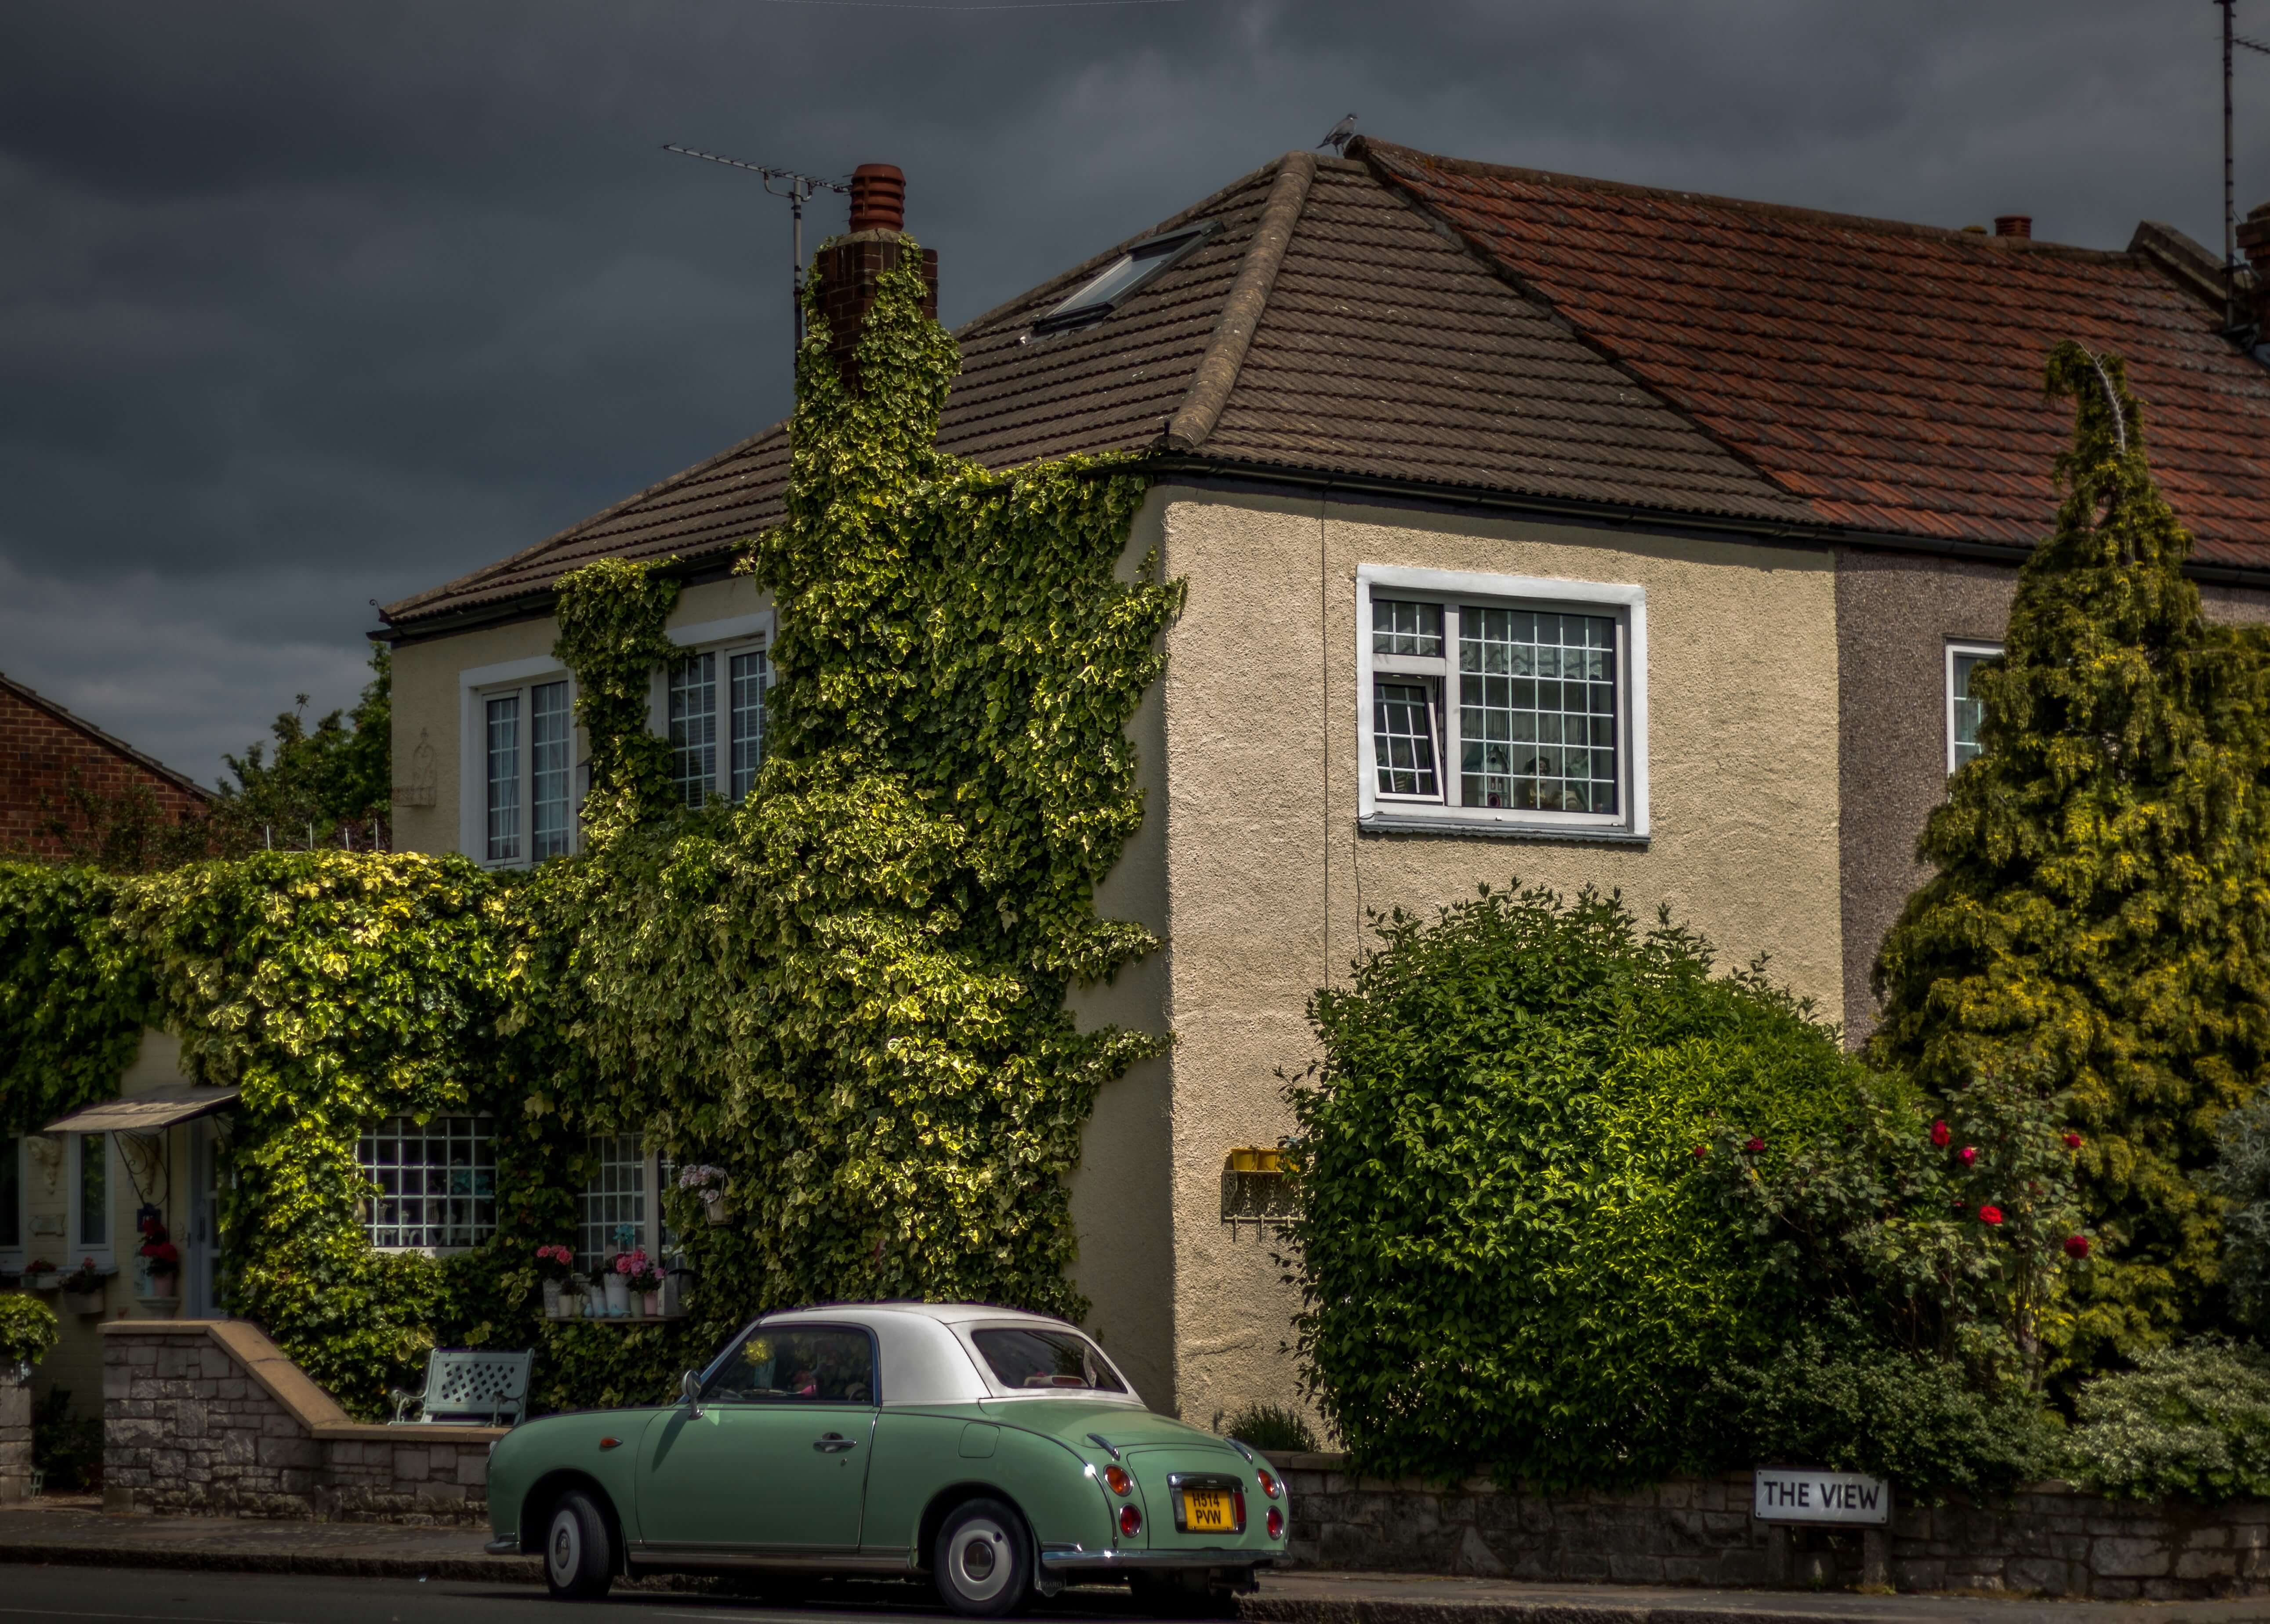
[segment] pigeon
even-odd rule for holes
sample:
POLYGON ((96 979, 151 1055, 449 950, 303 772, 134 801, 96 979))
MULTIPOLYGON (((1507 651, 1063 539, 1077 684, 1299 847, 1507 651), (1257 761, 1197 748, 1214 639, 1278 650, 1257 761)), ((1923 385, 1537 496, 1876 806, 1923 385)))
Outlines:
POLYGON ((1329 147, 1340 155, 1345 155, 1345 149, 1355 134, 1358 115, 1351 112, 1337 122, 1317 145, 1317 151, 1329 147))

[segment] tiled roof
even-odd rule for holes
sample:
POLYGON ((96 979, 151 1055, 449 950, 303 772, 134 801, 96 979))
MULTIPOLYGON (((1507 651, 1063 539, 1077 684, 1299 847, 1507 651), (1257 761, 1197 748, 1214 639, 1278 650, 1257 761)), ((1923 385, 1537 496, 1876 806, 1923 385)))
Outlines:
POLYGON ((2125 356, 2132 385, 2146 404, 2154 469, 2206 560, 2270 568, 2270 373, 2219 337, 2219 315, 2141 255, 2103 252, 1449 160, 1375 141, 1361 149, 1369 162, 1650 387, 1795 495, 1823 523, 1896 536, 2027 545, 2048 530, 2056 506, 2048 470, 2070 433, 2070 409, 2043 400, 2043 362, 2062 337, 2125 356))
MULTIPOLYGON (((2192 269, 2147 253, 2110 254, 1450 160, 1369 142, 1357 160, 1288 154, 1157 227, 1209 219, 1222 229, 1092 327, 1035 337, 1033 322, 1126 247, 1121 243, 960 329, 963 364, 940 424, 940 446, 998 468, 1076 451, 1148 449, 1219 464, 1937 542, 2026 545, 2048 529, 2055 508, 2047 472, 2070 418, 2041 400, 2042 360, 2060 337, 2121 353, 2148 407, 2155 468, 2208 562, 2270 569, 2270 374, 2223 341, 2192 269)), ((385 610, 397 627, 540 596, 565 571, 598 556, 715 561, 781 515, 787 430, 781 424, 524 552, 385 610)))
POLYGON ((0 672, 0 690, 39 709, 204 803, 214 799, 214 791, 35 691, 0 672))

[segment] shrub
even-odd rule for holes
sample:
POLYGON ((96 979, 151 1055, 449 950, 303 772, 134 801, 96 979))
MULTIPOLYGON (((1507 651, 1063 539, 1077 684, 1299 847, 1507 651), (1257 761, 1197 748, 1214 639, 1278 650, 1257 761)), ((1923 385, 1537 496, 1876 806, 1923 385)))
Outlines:
POLYGON ((2079 1423, 2071 1435, 2067 1470, 2073 1476, 2105 1494, 2140 1499, 2181 1496, 2207 1501, 2270 1495, 2270 1363, 2259 1350, 2213 1338, 2145 1353, 2135 1369, 2099 1377, 2081 1389, 2076 1400, 2079 1423))
POLYGON ((1287 1452, 1308 1453, 1317 1450, 1317 1439, 1301 1414, 1292 1407, 1255 1403, 1234 1413, 1224 1429, 1228 1436, 1265 1453, 1287 1452))
POLYGON ((100 1419, 75 1413, 70 1407, 70 1389, 54 1388, 34 1405, 33 1422, 33 1465, 44 1473, 44 1486, 48 1490, 92 1488, 100 1486, 103 1457, 103 1435, 100 1419))
POLYGON ((36 1364, 56 1345, 59 1335, 56 1314, 43 1301, 20 1292, 0 1295, 0 1364, 36 1364))
POLYGON ((1695 1150, 1721 1122, 1740 1121, 1778 1145, 1842 1121, 1860 1073, 1830 1028, 1756 971, 1716 977, 1708 943, 1665 919, 1643 933, 1618 897, 1487 889, 1429 922, 1398 913, 1379 923, 1379 945, 1346 990, 1319 992, 1310 1012, 1326 1054, 1318 1079, 1290 1092, 1303 1136, 1293 1153, 1294 1278, 1305 1298, 1297 1329, 1308 1380, 1327 1418, 1365 1470, 1565 1484, 1646 1480, 1701 1458, 1720 1459, 1725 1446, 1693 1398, 1728 1358, 1766 1353, 1778 1324, 1768 1282, 1737 1267, 1740 1235, 1710 1187, 1691 1176, 1695 1150))

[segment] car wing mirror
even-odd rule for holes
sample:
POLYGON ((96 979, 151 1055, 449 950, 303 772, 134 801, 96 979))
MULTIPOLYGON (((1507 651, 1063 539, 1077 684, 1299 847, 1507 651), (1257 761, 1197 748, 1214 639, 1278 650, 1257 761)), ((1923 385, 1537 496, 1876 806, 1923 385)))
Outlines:
POLYGON ((701 1414, 699 1401, 701 1385, 700 1372, 687 1370, 682 1376, 680 1387, 680 1399, 689 1412, 689 1418, 697 1417, 701 1414))

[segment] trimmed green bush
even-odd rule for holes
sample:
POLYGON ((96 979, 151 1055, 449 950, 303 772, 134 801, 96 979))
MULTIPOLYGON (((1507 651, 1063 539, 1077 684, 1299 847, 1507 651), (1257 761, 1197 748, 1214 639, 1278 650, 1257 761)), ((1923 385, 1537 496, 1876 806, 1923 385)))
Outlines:
POLYGON ((1751 970, 1717 976, 1709 943, 1663 916, 1644 932, 1618 896, 1484 889, 1430 922, 1397 912, 1346 990, 1319 992, 1309 1012, 1326 1054, 1316 1083, 1289 1092, 1302 1134, 1292 1159, 1300 1345, 1312 1392, 1364 1471, 1445 1478, 1474 1472, 1556 1485, 1646 1481, 1725 1455, 1722 1426, 1696 1398, 1724 1364, 1767 1355, 1782 1322, 1775 1279, 1744 1264, 1744 1237, 1707 1182, 1692 1177, 1697 1153, 1721 1123, 1738 1122, 1773 1144, 1808 1138, 1843 1120, 1862 1072, 1807 1006, 1751 970))
POLYGON ((2138 1500, 2177 1496, 2209 1502, 2270 1495, 2270 1362, 2259 1348, 2206 1339, 2144 1353, 2135 1369, 2100 1377, 2081 1389, 2077 1399, 2079 1423, 2071 1435, 2067 1472, 2100 1493, 2138 1500))
POLYGON ((59 1334, 56 1313, 41 1300, 19 1292, 0 1295, 0 1364, 35 1364, 55 1346, 59 1334))

